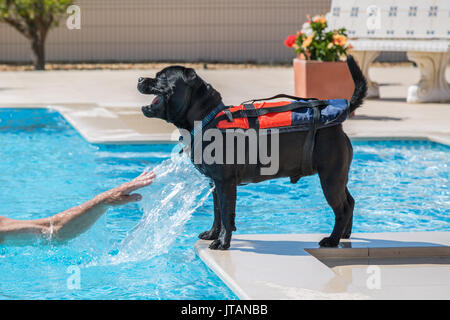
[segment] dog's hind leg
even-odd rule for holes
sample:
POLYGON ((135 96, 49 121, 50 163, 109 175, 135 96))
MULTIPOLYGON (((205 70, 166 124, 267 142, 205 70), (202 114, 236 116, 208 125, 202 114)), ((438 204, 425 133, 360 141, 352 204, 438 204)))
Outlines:
POLYGON ((347 149, 342 147, 343 142, 332 145, 320 144, 317 146, 318 158, 317 168, 323 192, 326 199, 335 214, 335 222, 333 230, 330 236, 323 239, 319 242, 320 246, 327 247, 336 247, 339 243, 340 239, 350 235, 354 205, 354 201, 347 189, 348 174, 352 156, 351 147, 347 149))
POLYGON ((214 207, 214 219, 213 224, 210 230, 203 232, 199 234, 199 238, 203 240, 213 240, 218 239, 221 227, 220 207, 219 200, 216 189, 214 189, 212 193, 213 193, 214 207))
POLYGON ((342 236, 343 239, 349 239, 351 235, 352 229, 353 213, 355 201, 354 200, 350 193, 349 192, 347 187, 346 190, 347 200, 351 208, 351 213, 352 213, 350 217, 346 227, 342 236))
POLYGON ((319 171, 319 175, 322 187, 326 200, 333 210, 335 215, 335 224, 332 232, 330 236, 325 238, 320 241, 319 245, 325 247, 336 247, 339 243, 340 239, 345 236, 352 218, 354 202, 352 196, 348 197, 346 185, 347 181, 347 177, 342 177, 342 174, 337 174, 334 172, 328 172, 331 170, 326 170, 325 173, 319 171))
POLYGON ((323 239, 319 242, 320 246, 329 247, 337 247, 341 238, 350 235, 354 204, 354 201, 347 189, 348 175, 353 153, 351 144, 349 139, 342 130, 342 126, 336 126, 322 130, 318 130, 314 152, 314 157, 322 188, 325 197, 335 214, 335 222, 333 230, 330 236, 323 239))
POLYGON ((235 227, 235 217, 236 195, 236 184, 228 183, 223 184, 221 183, 216 183, 216 188, 218 200, 220 207, 221 228, 218 239, 214 240, 210 245, 209 248, 215 250, 225 250, 229 248, 231 240, 232 232, 235 227))

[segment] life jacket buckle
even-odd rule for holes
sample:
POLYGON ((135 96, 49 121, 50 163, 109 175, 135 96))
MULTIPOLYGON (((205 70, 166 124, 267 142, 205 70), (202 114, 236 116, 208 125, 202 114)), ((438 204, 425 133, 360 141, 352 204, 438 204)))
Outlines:
POLYGON ((224 112, 225 116, 226 115, 228 122, 233 122, 233 118, 232 114, 229 109, 225 109, 224 112))

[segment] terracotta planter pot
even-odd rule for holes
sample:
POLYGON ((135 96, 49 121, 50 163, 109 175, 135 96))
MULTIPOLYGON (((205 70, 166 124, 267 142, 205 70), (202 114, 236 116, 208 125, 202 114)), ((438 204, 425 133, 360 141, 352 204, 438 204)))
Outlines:
POLYGON ((295 95, 300 97, 309 98, 317 98, 321 100, 328 99, 350 99, 353 93, 354 87, 352 78, 347 66, 346 62, 326 62, 307 60, 295 58, 293 62, 295 78, 295 95))

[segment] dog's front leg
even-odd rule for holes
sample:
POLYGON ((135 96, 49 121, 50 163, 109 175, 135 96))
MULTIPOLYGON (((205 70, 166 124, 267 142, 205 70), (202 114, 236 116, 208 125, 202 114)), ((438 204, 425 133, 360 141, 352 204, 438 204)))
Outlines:
POLYGON ((230 183, 216 183, 216 190, 220 207, 220 212, 221 226, 220 230, 219 237, 210 244, 209 248, 215 250, 227 250, 230 246, 231 238, 235 223, 236 190, 236 184, 230 183))
POLYGON ((221 227, 220 207, 219 200, 216 189, 213 190, 214 210, 214 219, 213 224, 210 230, 203 232, 199 235, 199 238, 203 240, 214 240, 218 239, 221 227))

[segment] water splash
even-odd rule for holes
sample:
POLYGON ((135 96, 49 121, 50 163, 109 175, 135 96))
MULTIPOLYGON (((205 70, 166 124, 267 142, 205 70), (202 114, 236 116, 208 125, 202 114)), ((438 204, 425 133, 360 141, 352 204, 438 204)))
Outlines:
POLYGON ((109 256, 109 264, 114 264, 152 259, 150 258, 167 252, 174 241, 181 232, 195 210, 202 205, 212 191, 209 179, 199 173, 186 156, 176 156, 163 162, 153 169, 156 175, 155 183, 139 192, 144 196, 141 204, 144 214, 139 223, 129 232, 127 236, 115 249, 119 252, 114 256, 109 256))

